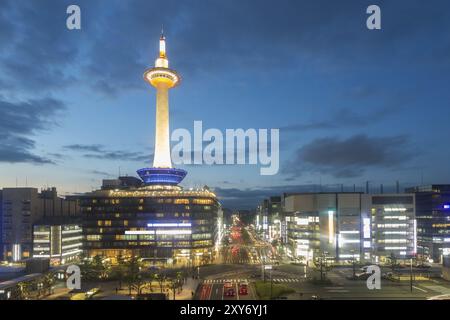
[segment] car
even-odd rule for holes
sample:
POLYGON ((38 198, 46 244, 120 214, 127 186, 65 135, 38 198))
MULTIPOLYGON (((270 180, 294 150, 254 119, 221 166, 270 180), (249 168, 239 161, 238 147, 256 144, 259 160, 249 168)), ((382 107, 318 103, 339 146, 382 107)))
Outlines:
POLYGON ((239 294, 242 295, 247 295, 248 293, 248 283, 246 281, 239 283, 239 294))
POLYGON ((361 267, 360 270, 365 273, 367 273, 368 267, 370 266, 363 266, 365 267, 361 267))
POLYGON ((421 269, 426 269, 431 268, 431 265, 426 263, 422 263, 418 264, 414 267, 421 269))
POLYGON ((224 296, 231 297, 235 296, 235 290, 234 285, 230 282, 225 282, 223 289, 224 291, 224 296))

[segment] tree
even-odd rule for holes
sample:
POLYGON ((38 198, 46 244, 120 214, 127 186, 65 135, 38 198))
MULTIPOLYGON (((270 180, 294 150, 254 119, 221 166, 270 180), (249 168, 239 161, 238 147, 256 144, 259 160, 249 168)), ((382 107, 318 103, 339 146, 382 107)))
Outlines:
POLYGON ((49 272, 45 274, 43 279, 42 281, 43 287, 42 285, 43 294, 46 295, 50 295, 52 290, 53 285, 55 282, 54 274, 50 272, 49 272))
POLYGON ((389 259, 389 264, 393 273, 394 273, 395 269, 395 268, 397 265, 397 259, 394 253, 391 253, 391 254, 388 259, 389 259))
MULTIPOLYGON (((132 288, 137 286, 136 285, 140 283, 140 279, 139 277, 140 275, 141 263, 138 257, 134 256, 133 256, 125 263, 126 269, 126 278, 128 283, 129 291, 129 295, 131 295, 132 288)), ((140 287, 139 285, 138 290, 138 292, 140 287)))
POLYGON ((122 285, 126 275, 126 261, 122 255, 120 254, 117 258, 117 264, 111 267, 111 276, 119 281, 119 290, 123 289, 122 288, 122 285))
POLYGON ((31 282, 27 281, 23 282, 21 282, 18 284, 18 288, 17 297, 16 295, 17 300, 23 300, 27 299, 30 295, 31 290, 33 285, 31 282))
POLYGON ((328 265, 327 260, 327 253, 324 252, 321 256, 314 260, 314 264, 316 268, 316 270, 320 272, 320 281, 324 281, 326 278, 326 273, 332 269, 332 267, 328 265))
POLYGON ((155 279, 159 284, 160 288, 160 292, 163 293, 163 290, 164 284, 167 278, 165 274, 163 273, 158 273, 160 274, 155 274, 155 279))

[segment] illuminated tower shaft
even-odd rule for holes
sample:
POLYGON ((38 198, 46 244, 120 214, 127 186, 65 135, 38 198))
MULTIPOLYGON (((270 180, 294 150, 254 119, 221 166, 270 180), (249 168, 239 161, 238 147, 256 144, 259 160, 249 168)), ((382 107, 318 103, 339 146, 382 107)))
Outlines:
POLYGON ((155 62, 155 67, 146 71, 144 75, 145 79, 153 86, 156 88, 156 121, 155 144, 154 160, 153 167, 156 168, 172 168, 170 149, 169 113, 169 102, 168 93, 169 89, 179 84, 180 78, 176 72, 176 71, 169 69, 169 65, 166 53, 165 37, 161 34, 160 43, 160 49, 159 56, 155 62))
POLYGON ((169 119, 169 99, 168 94, 169 88, 166 83, 161 82, 157 84, 156 88, 157 92, 156 95, 156 122, 155 143, 155 147, 153 167, 158 168, 172 168, 170 150, 170 146, 169 139, 170 141, 169 119))

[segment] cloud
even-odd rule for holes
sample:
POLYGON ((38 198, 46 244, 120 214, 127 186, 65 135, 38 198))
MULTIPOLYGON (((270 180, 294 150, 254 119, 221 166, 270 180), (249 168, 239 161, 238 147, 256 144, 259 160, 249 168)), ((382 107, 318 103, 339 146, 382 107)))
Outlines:
POLYGON ((348 108, 346 107, 337 109, 329 118, 324 120, 293 124, 280 127, 280 130, 284 132, 292 132, 318 130, 326 130, 343 128, 354 127, 364 127, 381 121, 387 118, 391 115, 401 110, 404 104, 390 104, 385 107, 372 109, 364 109, 364 113, 356 111, 352 108, 348 108))
POLYGON ((345 139, 341 139, 334 137, 319 138, 297 149, 293 160, 288 162, 282 169, 282 173, 288 175, 288 179, 293 177, 300 176, 304 171, 313 172, 319 172, 332 175, 337 178, 351 178, 361 176, 369 168, 381 168, 388 169, 396 168, 406 163, 414 157, 414 153, 410 149, 408 137, 404 136, 380 137, 369 137, 363 134, 358 134, 345 139))
POLYGON ((152 65, 157 49, 157 39, 161 24, 165 25, 168 38, 169 57, 178 57, 175 63, 188 77, 200 72, 228 71, 234 67, 244 67, 252 71, 289 69, 294 70, 311 62, 318 62, 324 65, 324 69, 353 67, 358 63, 369 65, 379 57, 398 62, 392 58, 403 57, 403 51, 392 57, 392 51, 384 49, 395 45, 410 53, 412 45, 419 42, 409 40, 427 40, 424 34, 434 34, 439 40, 433 40, 431 49, 413 57, 407 63, 431 63, 437 66, 436 59, 448 63, 448 57, 445 53, 449 43, 445 33, 448 28, 449 15, 448 4, 444 2, 431 6, 425 6, 419 1, 410 1, 408 5, 386 2, 380 4, 388 14, 384 15, 382 32, 368 34, 364 23, 367 16, 365 10, 370 2, 357 0, 344 2, 316 1, 279 1, 275 7, 272 1, 259 0, 257 11, 253 2, 231 3, 227 1, 212 1, 207 3, 191 0, 181 2, 176 0, 165 1, 163 6, 155 6, 155 2, 142 0, 131 0, 127 2, 111 0, 106 7, 103 1, 83 0, 76 1, 82 10, 82 31, 70 31, 65 28, 66 8, 71 2, 67 0, 14 1, 2 0, 0 14, 0 66, 3 72, 0 76, 0 82, 6 78, 24 90, 52 90, 82 83, 95 90, 110 95, 133 89, 145 88, 144 82, 136 75, 152 65))
POLYGON ((62 147, 65 149, 77 152, 89 152, 81 155, 86 158, 92 159, 113 160, 123 160, 140 162, 144 161, 148 161, 153 158, 153 154, 145 154, 141 152, 137 152, 116 150, 108 150, 105 146, 98 144, 92 144, 88 145, 82 144, 73 144, 62 147))
POLYGON ((92 174, 96 175, 109 177, 113 176, 113 175, 107 172, 98 170, 90 170, 89 173, 92 174))
POLYGON ((79 144, 70 144, 72 145, 67 145, 62 148, 74 151, 81 151, 96 152, 98 153, 103 152, 103 146, 98 144, 87 145, 79 144))
POLYGON ((337 191, 336 185, 330 186, 322 186, 315 184, 302 184, 300 185, 283 185, 259 188, 248 188, 244 189, 215 187, 214 192, 218 197, 224 208, 235 209, 247 209, 254 210, 258 204, 259 204, 265 199, 271 196, 280 196, 284 193, 307 192, 332 191, 337 191))
POLYGON ((55 164, 52 160, 40 156, 35 154, 30 151, 35 148, 35 143, 33 140, 23 137, 15 136, 11 135, 7 135, 0 133, 0 162, 13 163, 22 163, 45 164, 55 164))
POLYGON ((18 163, 23 162, 41 164, 54 163, 52 160, 33 153, 35 146, 35 141, 31 138, 39 132, 48 130, 57 124, 57 117, 66 107, 61 101, 51 98, 35 99, 24 101, 9 101, 0 97, 0 162, 18 163))

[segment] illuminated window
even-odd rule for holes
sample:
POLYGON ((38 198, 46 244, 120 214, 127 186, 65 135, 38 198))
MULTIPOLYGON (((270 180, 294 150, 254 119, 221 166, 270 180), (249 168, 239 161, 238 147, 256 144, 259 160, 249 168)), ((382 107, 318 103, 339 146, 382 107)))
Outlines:
POLYGON ((210 199, 204 199, 196 198, 198 199, 193 199, 193 203, 196 204, 202 204, 204 205, 211 204, 214 202, 210 199))
POLYGON ((189 199, 175 199, 174 202, 174 204, 189 204, 189 199))
POLYGON ((123 222, 124 226, 128 226, 128 220, 124 220, 123 222))

